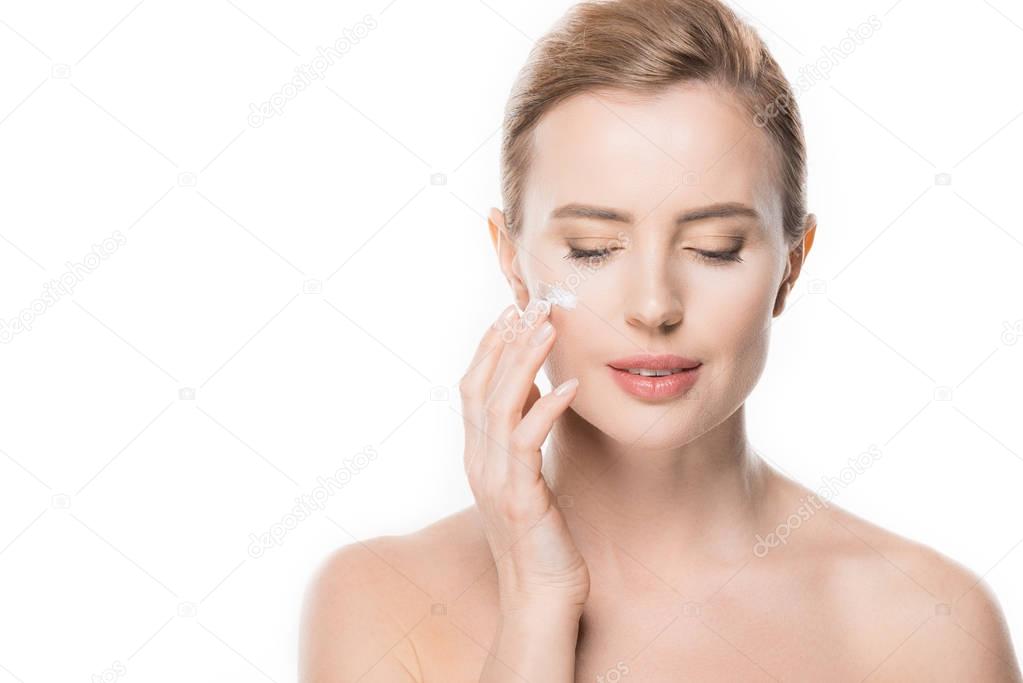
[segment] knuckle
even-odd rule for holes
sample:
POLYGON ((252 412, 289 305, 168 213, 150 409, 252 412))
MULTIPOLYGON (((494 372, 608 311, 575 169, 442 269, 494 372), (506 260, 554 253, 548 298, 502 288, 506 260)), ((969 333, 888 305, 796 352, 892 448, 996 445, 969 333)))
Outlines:
POLYGON ((517 336, 516 331, 518 327, 518 323, 517 321, 513 323, 506 323, 501 326, 498 332, 499 338, 502 343, 506 345, 514 341, 517 336))
POLYGON ((504 404, 499 397, 492 397, 486 401, 484 408, 484 415, 489 420, 496 421, 504 419, 507 413, 507 410, 504 404))
POLYGON ((477 388, 476 383, 470 373, 467 373, 462 376, 458 384, 458 388, 460 393, 463 398, 474 398, 477 393, 477 388))
POLYGON ((504 491, 494 500, 495 510, 505 519, 517 524, 524 524, 532 522, 535 514, 532 502, 527 496, 516 494, 512 492, 504 491))
POLYGON ((516 340, 517 336, 514 328, 509 327, 503 330, 501 334, 501 340, 506 347, 511 344, 516 340))
POLYGON ((483 491, 480 468, 474 465, 470 462, 466 467, 466 474, 470 489, 476 499, 479 500, 482 496, 483 491))
POLYGON ((502 340, 507 344, 513 344, 521 339, 525 333, 529 330, 529 323, 524 319, 517 320, 502 331, 502 340))
POLYGON ((508 440, 508 447, 511 452, 527 452, 531 450, 533 446, 529 437, 519 430, 513 430, 510 434, 508 440))

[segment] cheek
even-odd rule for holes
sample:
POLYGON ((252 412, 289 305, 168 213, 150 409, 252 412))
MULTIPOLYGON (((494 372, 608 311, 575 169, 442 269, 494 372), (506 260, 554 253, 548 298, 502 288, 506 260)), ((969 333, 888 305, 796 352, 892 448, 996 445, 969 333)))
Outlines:
POLYGON ((750 391, 762 372, 766 362, 775 293, 773 286, 773 273, 768 269, 757 271, 749 269, 740 275, 719 278, 715 287, 702 290, 690 290, 693 295, 688 311, 691 328, 710 362, 717 366, 717 370, 730 378, 724 382, 739 394, 744 395, 750 391))
POLYGON ((557 331, 557 337, 543 367, 553 386, 572 377, 581 377, 585 371, 592 371, 593 365, 599 365, 609 360, 595 357, 600 354, 594 350, 601 347, 599 341, 614 333, 607 324, 595 316, 591 310, 578 306, 573 310, 566 310, 554 305, 550 314, 550 319, 557 331))
POLYGON ((733 346, 762 327, 766 316, 765 312, 769 311, 768 300, 762 291, 745 287, 737 287, 730 290, 721 286, 711 293, 697 297, 697 301, 686 309, 688 320, 694 328, 698 328, 719 343, 729 346, 733 346))
POLYGON ((770 322, 775 298, 774 271, 765 264, 745 263, 695 271, 688 280, 688 285, 685 289, 684 310, 693 326, 705 331, 723 343, 730 345, 747 337, 756 337, 770 322))
POLYGON ((591 259, 567 260, 558 257, 552 274, 556 279, 553 283, 570 292, 577 298, 577 305, 581 302, 599 307, 600 302, 607 299, 608 292, 613 290, 611 283, 613 276, 608 277, 609 270, 606 264, 601 265, 595 258, 591 259))

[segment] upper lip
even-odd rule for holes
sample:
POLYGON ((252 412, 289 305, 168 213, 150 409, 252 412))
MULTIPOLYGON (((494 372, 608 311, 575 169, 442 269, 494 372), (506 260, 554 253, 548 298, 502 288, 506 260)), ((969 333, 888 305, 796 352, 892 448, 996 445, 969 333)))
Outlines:
POLYGON ((639 369, 666 370, 679 368, 686 369, 693 368, 700 365, 699 361, 671 354, 662 354, 658 355, 648 354, 640 354, 617 359, 608 363, 611 367, 621 370, 639 369))

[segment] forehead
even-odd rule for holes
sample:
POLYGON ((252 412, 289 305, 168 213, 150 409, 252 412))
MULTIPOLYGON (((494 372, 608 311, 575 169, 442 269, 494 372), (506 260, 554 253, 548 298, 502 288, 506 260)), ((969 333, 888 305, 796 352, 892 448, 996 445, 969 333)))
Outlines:
POLYGON ((545 114, 534 129, 533 158, 527 181, 525 206, 530 222, 544 220, 552 208, 568 202, 587 202, 626 209, 654 219, 655 211, 674 211, 683 206, 730 201, 747 202, 771 220, 778 218, 773 178, 774 156, 765 131, 754 125, 752 117, 734 95, 705 83, 676 84, 650 97, 621 91, 585 92, 564 100, 545 114), (667 200, 666 195, 683 182, 667 200))

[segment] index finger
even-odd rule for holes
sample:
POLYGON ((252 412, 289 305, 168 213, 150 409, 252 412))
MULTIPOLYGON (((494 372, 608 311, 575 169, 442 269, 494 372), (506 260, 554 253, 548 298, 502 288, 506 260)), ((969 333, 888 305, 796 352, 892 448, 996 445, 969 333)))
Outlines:
POLYGON ((459 384, 462 404, 462 412, 465 434, 465 447, 467 454, 478 437, 483 425, 484 399, 487 393, 487 388, 491 380, 506 343, 503 338, 506 331, 512 329, 512 322, 517 316, 517 309, 515 305, 509 305, 483 335, 467 371, 463 376, 459 384))

